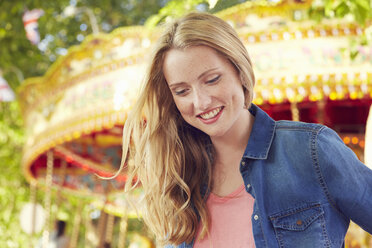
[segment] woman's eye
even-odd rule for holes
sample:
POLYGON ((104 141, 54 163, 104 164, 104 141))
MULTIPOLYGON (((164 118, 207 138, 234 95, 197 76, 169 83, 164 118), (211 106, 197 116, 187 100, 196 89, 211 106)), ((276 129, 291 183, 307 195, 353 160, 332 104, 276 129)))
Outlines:
POLYGON ((187 89, 179 89, 181 90, 176 90, 173 92, 177 95, 182 95, 186 93, 187 89))
POLYGON ((213 83, 219 80, 220 79, 220 75, 217 76, 212 79, 207 81, 206 83, 209 83, 207 84, 212 83, 213 83))

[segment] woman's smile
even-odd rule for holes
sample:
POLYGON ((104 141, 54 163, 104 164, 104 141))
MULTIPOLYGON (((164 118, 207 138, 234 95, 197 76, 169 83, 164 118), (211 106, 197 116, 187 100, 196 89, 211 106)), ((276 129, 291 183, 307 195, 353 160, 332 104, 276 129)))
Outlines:
POLYGON ((219 108, 215 108, 210 111, 208 111, 198 115, 198 116, 201 120, 202 121, 206 124, 211 124, 218 120, 218 119, 221 115, 223 110, 223 107, 217 107, 219 108))

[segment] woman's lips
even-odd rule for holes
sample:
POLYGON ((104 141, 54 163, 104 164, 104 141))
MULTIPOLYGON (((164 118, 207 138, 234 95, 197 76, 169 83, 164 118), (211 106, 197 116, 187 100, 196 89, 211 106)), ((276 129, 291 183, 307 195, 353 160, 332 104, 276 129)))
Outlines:
POLYGON ((221 115, 224 107, 219 107, 204 113, 197 116, 203 123, 207 124, 211 124, 217 121, 221 115))

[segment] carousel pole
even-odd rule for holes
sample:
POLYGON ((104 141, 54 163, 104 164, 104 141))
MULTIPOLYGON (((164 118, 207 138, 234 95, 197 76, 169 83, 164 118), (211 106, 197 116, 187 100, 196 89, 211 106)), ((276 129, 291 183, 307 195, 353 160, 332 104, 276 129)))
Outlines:
POLYGON ((324 98, 318 101, 317 102, 317 107, 318 111, 317 116, 317 122, 321 124, 324 124, 324 114, 325 106, 326 102, 325 104, 325 100, 324 98))
POLYGON ((98 227, 99 241, 98 247, 100 248, 104 247, 105 238, 105 234, 104 230, 106 229, 107 219, 107 213, 104 212, 105 206, 104 206, 101 211, 101 215, 98 223, 98 227))
POLYGON ((98 241, 90 215, 90 211, 85 211, 84 221, 85 223, 85 247, 88 248, 97 247, 98 241))
MULTIPOLYGON (((63 185, 65 181, 66 171, 67 166, 67 162, 64 160, 62 160, 61 165, 61 180, 58 184, 57 195, 56 203, 57 207, 59 207, 61 202, 61 193, 63 185)), ((57 211, 58 213, 58 208, 57 211)))
POLYGON ((31 231, 31 242, 29 243, 32 243, 32 236, 33 236, 35 232, 36 214, 36 209, 37 199, 36 195, 37 191, 37 181, 35 180, 31 180, 30 185, 30 200, 32 204, 32 208, 31 231))
POLYGON ((45 206, 46 214, 45 227, 43 232, 42 247, 43 248, 48 248, 50 230, 51 200, 51 193, 52 193, 51 189, 52 185, 53 167, 54 158, 52 150, 48 150, 47 155, 47 164, 46 181, 46 185, 45 206))
POLYGON ((83 209, 83 205, 81 203, 77 208, 74 220, 72 234, 71 238, 70 247, 68 248, 76 248, 77 246, 79 234, 81 220, 82 218, 80 217, 82 217, 81 213, 83 209))
POLYGON ((103 230, 106 230, 107 224, 107 220, 108 214, 105 212, 106 206, 108 202, 108 195, 107 197, 108 192, 108 188, 106 187, 104 190, 104 204, 101 211, 101 215, 99 219, 98 226, 99 242, 98 246, 99 248, 104 247, 105 240, 105 236, 106 232, 103 230))
POLYGON ((293 121, 298 121, 300 120, 299 111, 297 103, 297 101, 294 101, 290 103, 292 118, 293 121))
POLYGON ((123 215, 121 218, 120 225, 120 231, 118 243, 118 248, 123 248, 125 247, 126 237, 128 221, 127 208, 127 203, 126 203, 124 208, 123 215))
POLYGON ((115 216, 111 214, 108 214, 107 224, 106 225, 105 242, 110 244, 112 243, 112 239, 114 226, 115 216))

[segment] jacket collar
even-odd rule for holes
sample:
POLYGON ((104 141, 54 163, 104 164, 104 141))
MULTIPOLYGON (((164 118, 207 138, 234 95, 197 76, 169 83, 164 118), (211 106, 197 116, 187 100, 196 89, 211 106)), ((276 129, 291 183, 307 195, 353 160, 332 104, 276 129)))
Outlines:
POLYGON ((249 110, 251 114, 255 116, 255 120, 252 129, 249 140, 244 153, 243 157, 253 159, 266 159, 268 155, 269 150, 272 143, 275 131, 275 121, 266 113, 254 104, 252 104, 249 110))

